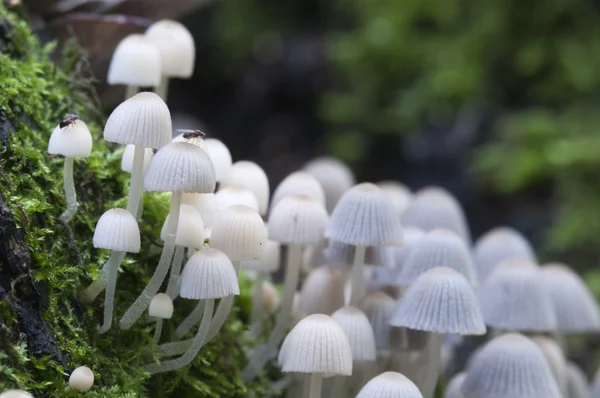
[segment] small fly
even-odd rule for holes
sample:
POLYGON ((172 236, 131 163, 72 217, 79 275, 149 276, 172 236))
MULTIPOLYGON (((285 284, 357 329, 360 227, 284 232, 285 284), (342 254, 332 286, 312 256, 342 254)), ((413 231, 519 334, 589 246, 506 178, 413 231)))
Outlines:
POLYGON ((79 118, 77 115, 73 114, 69 114, 60 122, 59 127, 61 129, 69 126, 76 122, 79 118))
POLYGON ((190 130, 180 129, 176 131, 183 134, 183 138, 186 139, 201 138, 205 136, 206 134, 200 130, 190 130))

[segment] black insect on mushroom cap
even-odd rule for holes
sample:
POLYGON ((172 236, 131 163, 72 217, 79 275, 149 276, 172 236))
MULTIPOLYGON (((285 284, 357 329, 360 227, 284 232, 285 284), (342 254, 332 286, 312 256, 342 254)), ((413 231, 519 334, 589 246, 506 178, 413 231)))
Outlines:
POLYGON ((61 129, 71 125, 76 121, 80 119, 79 118, 77 115, 73 114, 69 114, 60 122, 59 127, 61 129))
POLYGON ((206 134, 200 130, 188 130, 180 129, 176 131, 183 134, 183 138, 186 139, 190 139, 204 137, 206 134))

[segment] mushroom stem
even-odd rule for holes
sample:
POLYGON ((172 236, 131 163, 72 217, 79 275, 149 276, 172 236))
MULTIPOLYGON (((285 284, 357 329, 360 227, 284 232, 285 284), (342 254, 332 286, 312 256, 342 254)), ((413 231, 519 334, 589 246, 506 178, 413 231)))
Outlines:
POLYGON ((182 193, 175 190, 172 194, 169 217, 166 233, 167 236, 159 262, 151 279, 141 294, 130 307, 120 321, 120 327, 125 330, 131 328, 144 312, 152 299, 157 293, 169 270, 175 249, 175 239, 179 221, 181 199, 182 193))
POLYGON ((160 373, 179 369, 190 363, 196 356, 205 343, 208 330, 210 325, 214 307, 214 299, 207 299, 205 305, 205 313, 197 333, 187 351, 181 356, 175 359, 163 362, 159 364, 149 364, 146 369, 150 374, 160 373))
POLYGON ((435 393, 437 382, 439 375, 439 370, 441 358, 441 352, 443 336, 437 333, 430 333, 427 345, 424 350, 425 361, 421 370, 424 374, 425 372, 423 386, 421 390, 424 398, 433 398, 435 393))
POLYGON ((67 224, 72 218, 77 211, 78 205, 74 183, 73 172, 74 157, 65 157, 64 162, 64 188, 66 199, 67 209, 60 215, 60 219, 67 224))
POLYGON ((135 144, 134 152, 132 169, 129 192, 128 196, 127 209, 135 218, 138 214, 138 209, 143 200, 142 190, 143 192, 144 170, 144 165, 143 167, 145 152, 145 148, 135 144))
POLYGON ((138 86, 128 85, 126 87, 124 100, 127 100, 132 97, 138 93, 139 88, 138 86))
POLYGON ((184 252, 185 248, 180 246, 176 246, 173 262, 171 269, 169 279, 166 291, 166 294, 173 300, 178 297, 179 293, 177 288, 181 269, 183 261, 184 252))
POLYGON ((117 275, 120 264, 120 259, 124 258, 125 252, 112 251, 108 261, 106 264, 108 269, 107 284, 105 295, 104 308, 104 324, 97 330, 101 334, 106 332, 111 328, 113 315, 114 300, 116 289, 116 285, 117 275))
POLYGON ((364 275, 364 263, 366 250, 366 246, 357 245, 355 248, 353 265, 351 273, 351 292, 349 304, 351 306, 356 306, 361 298, 365 295, 366 291, 366 287, 364 275))
POLYGON ((158 318, 156 322, 156 326, 155 331, 153 338, 154 342, 157 343, 159 342, 162 332, 163 328, 163 320, 162 318, 158 318))
MULTIPOLYGON (((106 287, 108 281, 109 265, 108 260, 101 269, 101 273, 97 279, 93 282, 81 293, 81 297, 83 301, 89 303, 93 302, 96 298, 106 287)), ((124 252, 119 252, 120 257, 116 260, 118 264, 121 264, 123 260, 126 253, 124 252)))
POLYGON ((274 352, 283 339, 286 331, 290 324, 294 295, 297 288, 299 276, 300 266, 302 259, 301 245, 290 244, 287 249, 288 253, 285 276, 283 295, 283 299, 276 320, 276 324, 266 344, 258 348, 252 359, 242 373, 242 380, 247 381, 253 379, 264 366, 265 363, 274 352))
MULTIPOLYGON (((224 324, 229 314, 233 304, 235 298, 234 294, 221 299, 210 326, 206 340, 207 342, 214 338, 220 330, 224 324)), ((240 261, 232 261, 232 263, 236 272, 236 275, 239 275, 240 267, 240 261)))
POLYGON ((260 334, 262 322, 262 285, 266 278, 265 272, 258 272, 257 277, 254 284, 252 300, 252 306, 251 310, 249 331, 252 336, 257 336, 260 334))
MULTIPOLYGON (((193 327, 195 325, 200 321, 204 313, 204 301, 200 300, 194 309, 184 320, 177 328, 175 332, 175 338, 180 339, 188 333, 193 327)), ((174 353, 170 355, 175 355, 174 353)))
MULTIPOLYGON (((187 351, 187 349, 191 346, 193 339, 191 339, 161 344, 159 347, 159 356, 171 356, 180 355, 187 351)), ((204 309, 204 303, 202 300, 202 309, 204 309)))
POLYGON ((322 384, 322 374, 318 373, 312 373, 309 380, 310 386, 309 398, 320 398, 321 396, 322 384))
POLYGON ((161 97, 166 104, 167 100, 169 85, 169 77, 163 75, 160 80, 159 85, 155 87, 155 93, 161 97))

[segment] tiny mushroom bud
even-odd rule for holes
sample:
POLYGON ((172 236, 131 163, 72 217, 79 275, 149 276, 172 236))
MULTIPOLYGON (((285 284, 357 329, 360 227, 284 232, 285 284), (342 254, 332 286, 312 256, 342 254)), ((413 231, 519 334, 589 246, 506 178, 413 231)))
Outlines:
POLYGON ((5 390, 4 392, 0 393, 0 398, 33 398, 33 396, 29 393, 22 390, 12 389, 10 390, 5 390))
POLYGON ((69 378, 69 386, 74 390, 80 391, 84 392, 89 390, 93 386, 94 380, 94 375, 91 369, 85 366, 80 366, 73 370, 69 378))
POLYGON ((148 308, 148 314, 152 317, 163 319, 169 319, 172 317, 174 309, 172 300, 167 294, 163 293, 157 293, 152 300, 148 308))
POLYGON ((414 383, 402 374, 394 372, 384 372, 369 381, 361 390, 355 398, 423 398, 422 394, 414 383))

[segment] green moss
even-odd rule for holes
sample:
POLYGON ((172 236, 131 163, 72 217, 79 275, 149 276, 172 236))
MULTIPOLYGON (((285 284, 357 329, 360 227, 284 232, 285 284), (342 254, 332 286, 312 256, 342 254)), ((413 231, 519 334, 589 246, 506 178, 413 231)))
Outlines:
MULTIPOLYGON (((248 282, 242 282, 242 297, 235 302, 243 304, 243 311, 236 305, 221 334, 204 349, 191 366, 179 371, 151 378, 142 368, 150 359, 144 355, 152 346, 153 324, 139 323, 129 331, 112 330, 101 337, 95 330, 101 318, 102 299, 87 307, 77 299, 78 293, 96 277, 109 253, 92 248, 93 227, 101 214, 112 207, 124 207, 129 175, 120 170, 120 156, 102 140, 98 107, 87 93, 91 80, 81 73, 85 65, 72 43, 60 51, 63 64, 58 68, 49 58, 57 52, 54 44, 42 46, 32 34, 26 23, 0 3, 0 22, 7 33, 1 40, 0 69, 0 112, 15 128, 2 142, 8 148, 0 157, 0 166, 7 180, 0 184, 0 190, 19 224, 23 226, 32 259, 31 273, 46 304, 43 316, 56 337, 60 351, 66 355, 64 365, 52 357, 32 355, 27 346, 27 340, 18 330, 18 302, 9 294, 0 305, 0 389, 20 388, 44 397, 67 397, 80 395, 67 389, 68 375, 75 366, 87 365, 95 372, 96 382, 88 397, 140 397, 144 396, 219 397, 269 396, 268 384, 264 379, 248 385, 241 384, 239 375, 246 361, 245 354, 247 343, 242 337, 248 302, 248 282), (88 123, 94 137, 94 149, 90 158, 75 160, 75 179, 80 208, 68 229, 56 220, 66 206, 62 185, 62 158, 49 156, 46 151, 50 132, 67 113, 76 113, 88 123)), ((168 195, 146 194, 142 227, 142 249, 139 255, 127 256, 119 277, 116 314, 121 315, 141 291, 158 261, 160 249, 155 240, 168 210, 168 195)), ((176 317, 166 325, 166 336, 194 305, 179 299, 176 317)))

